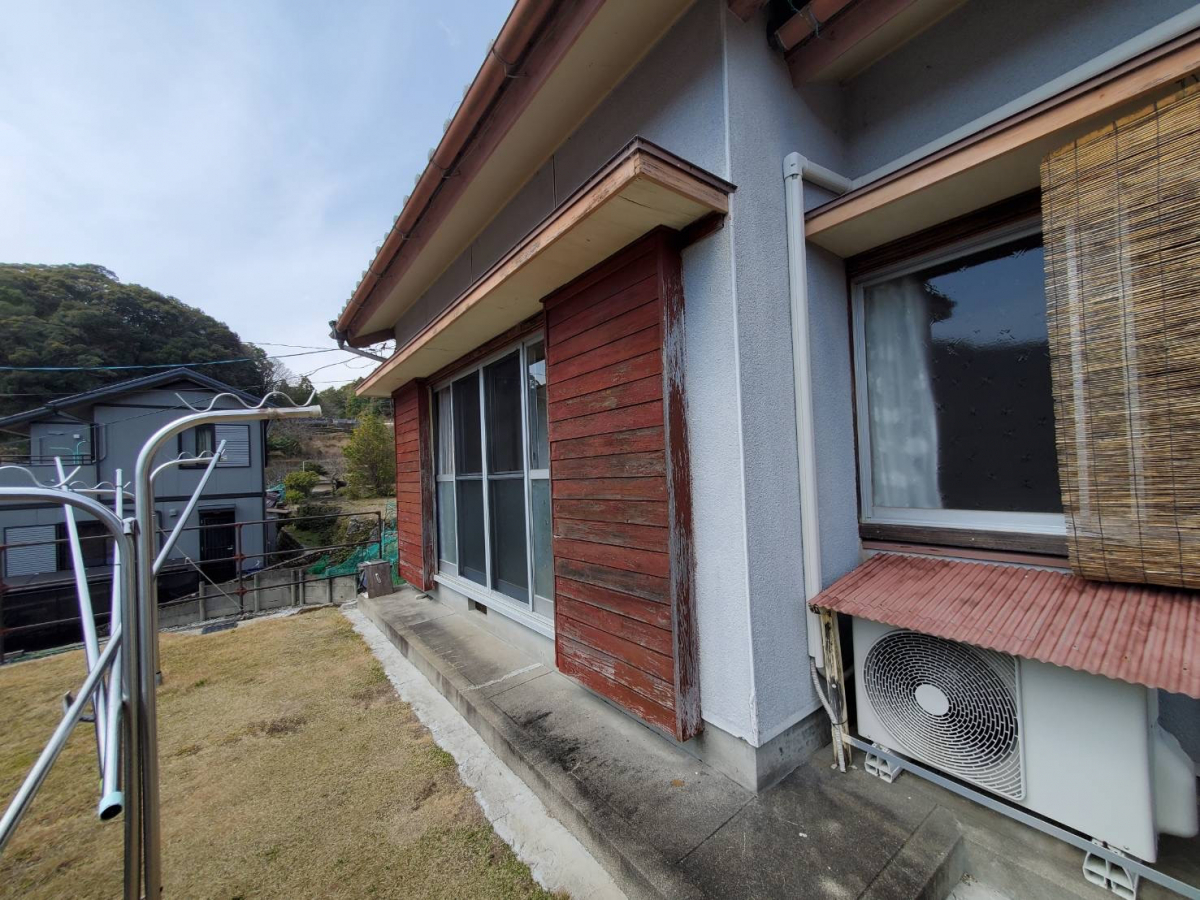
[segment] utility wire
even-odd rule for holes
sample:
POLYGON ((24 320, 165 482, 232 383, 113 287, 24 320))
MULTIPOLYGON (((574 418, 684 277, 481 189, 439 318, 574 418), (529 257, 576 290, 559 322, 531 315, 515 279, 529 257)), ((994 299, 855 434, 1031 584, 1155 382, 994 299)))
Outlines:
MULTIPOLYGON (((194 362, 182 362, 163 364, 124 365, 108 366, 35 366, 31 367, 19 366, 0 366, 0 371, 41 372, 76 372, 163 369, 231 364, 260 361, 258 357, 244 357, 234 359, 194 362)), ((265 358, 280 359, 334 352, 347 352, 338 347, 321 350, 313 350, 297 353, 274 355, 265 358)))

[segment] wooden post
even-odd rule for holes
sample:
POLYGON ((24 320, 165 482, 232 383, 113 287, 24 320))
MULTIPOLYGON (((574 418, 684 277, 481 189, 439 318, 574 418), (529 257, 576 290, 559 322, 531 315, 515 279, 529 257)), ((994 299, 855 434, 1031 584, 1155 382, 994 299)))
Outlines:
MULTIPOLYGON (((843 674, 844 668, 841 650, 838 614, 822 608, 819 612, 825 656, 825 671, 829 692, 829 700, 836 716, 836 723, 841 732, 844 756, 847 764, 851 761, 853 749, 848 740, 849 733, 848 712, 843 674)), ((837 760, 838 747, 833 746, 834 759, 837 760)), ((834 728, 833 741, 837 741, 837 729, 834 728)))
POLYGON ((208 583, 201 577, 198 581, 198 593, 197 598, 199 619, 203 623, 207 618, 206 588, 208 583))

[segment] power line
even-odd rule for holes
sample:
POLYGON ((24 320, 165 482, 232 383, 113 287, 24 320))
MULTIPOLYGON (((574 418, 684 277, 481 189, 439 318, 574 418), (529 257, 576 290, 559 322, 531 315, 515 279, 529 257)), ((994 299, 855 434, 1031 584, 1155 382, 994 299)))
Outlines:
MULTIPOLYGON (((77 366, 73 367, 49 366, 35 366, 29 367, 0 365, 0 371, 31 372, 73 372, 166 369, 242 363, 259 361, 259 357, 244 357, 232 359, 196 362, 182 362, 162 364, 123 365, 109 366, 77 366)), ((280 359, 334 352, 347 352, 338 347, 321 350, 313 350, 297 353, 266 356, 269 359, 280 359)))

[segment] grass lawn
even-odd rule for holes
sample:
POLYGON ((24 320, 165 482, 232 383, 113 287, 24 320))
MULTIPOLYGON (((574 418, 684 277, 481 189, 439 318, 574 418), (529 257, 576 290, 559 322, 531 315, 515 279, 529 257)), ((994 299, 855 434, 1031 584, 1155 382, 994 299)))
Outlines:
MULTIPOLYGON (((159 693, 165 896, 169 898, 548 898, 507 845, 495 835, 448 753, 440 749, 392 687, 378 663, 338 610, 325 610, 255 623, 207 636, 164 634, 161 653, 165 679, 159 693)), ((102 824, 95 816, 98 780, 91 725, 80 725, 0 861, 0 898, 117 897, 121 886, 121 818, 102 824)), ((62 692, 79 687, 84 669, 80 651, 0 668, 0 802, 7 803, 60 717, 62 692)))

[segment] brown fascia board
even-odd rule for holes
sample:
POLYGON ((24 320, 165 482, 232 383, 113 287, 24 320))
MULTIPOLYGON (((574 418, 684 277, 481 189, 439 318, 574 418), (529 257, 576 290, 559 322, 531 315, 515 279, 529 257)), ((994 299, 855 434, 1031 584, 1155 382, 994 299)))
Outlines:
POLYGON ((743 22, 747 22, 757 13, 759 9, 766 5, 767 0, 728 0, 728 6, 731 12, 743 22))
POLYGON ((359 346, 363 338, 354 336, 354 324, 384 301, 388 285, 377 291, 382 281, 394 284, 461 195, 468 184, 605 0, 518 0, 510 14, 408 200, 345 309, 340 314, 335 327, 350 336, 349 344, 359 346))
POLYGON ((818 32, 820 28, 828 24, 830 20, 848 7, 855 0, 812 0, 783 23, 775 32, 775 41, 784 52, 788 51, 818 32))

